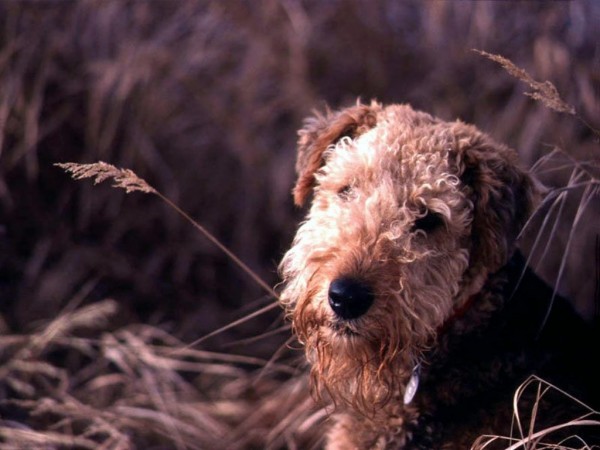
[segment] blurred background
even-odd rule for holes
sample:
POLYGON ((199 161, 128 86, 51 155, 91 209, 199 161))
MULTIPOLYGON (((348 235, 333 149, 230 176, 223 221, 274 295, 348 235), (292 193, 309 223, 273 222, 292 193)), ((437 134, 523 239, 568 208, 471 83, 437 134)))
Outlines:
MULTIPOLYGON (((119 313, 85 336, 115 331, 132 324, 147 324, 188 343, 273 301, 199 232, 153 195, 125 193, 105 185, 73 181, 53 163, 102 161, 133 170, 208 229, 273 287, 278 282, 277 265, 304 213, 292 206, 296 132, 313 109, 346 106, 357 101, 405 102, 447 120, 466 120, 517 150, 527 168, 557 147, 582 163, 587 177, 599 176, 589 161, 598 163, 600 118, 600 2, 581 0, 544 2, 375 0, 151 1, 16 1, 0 0, 0 335, 28 336, 64 313, 111 297, 119 313), (556 113, 523 94, 529 87, 471 49, 504 55, 540 81, 551 80, 565 101, 574 106, 579 117, 556 113)), ((554 284, 565 254, 564 272, 559 287, 588 321, 597 320, 600 216, 598 196, 591 198, 577 227, 572 227, 582 193, 574 190, 565 206, 547 252, 538 252, 537 271, 554 284)), ((203 342, 202 348, 255 355, 268 359, 289 337, 289 331, 249 343, 243 340, 282 324, 280 311, 276 309, 203 342)), ((86 364, 63 349, 60 357, 39 355, 70 375, 86 364)), ((568 184, 573 165, 539 173, 543 182, 551 188, 568 184)), ((14 403, 0 411, 13 422, 31 423, 29 409, 22 405, 16 414, 14 403)), ((26 399, 27 395, 6 384, 0 372, 1 398, 26 399)), ((3 364, 16 353, 3 347, 3 364)), ((530 249, 536 228, 522 246, 530 249)), ((42 398, 37 390, 29 398, 42 398)))

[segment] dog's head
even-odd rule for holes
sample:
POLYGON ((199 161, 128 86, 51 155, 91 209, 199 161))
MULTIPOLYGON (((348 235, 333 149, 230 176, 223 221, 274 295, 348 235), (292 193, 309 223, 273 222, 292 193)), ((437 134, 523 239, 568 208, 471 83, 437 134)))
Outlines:
POLYGON ((404 105, 383 106, 372 103, 317 115, 307 120, 299 135, 297 168, 298 178, 294 191, 295 202, 301 206, 312 196, 311 207, 280 267, 284 283, 281 301, 291 315, 295 331, 306 349, 317 394, 327 392, 333 400, 367 411, 401 393, 413 367, 433 342, 437 332, 461 305, 481 289, 488 275, 504 265, 514 250, 516 238, 534 205, 535 190, 531 179, 519 168, 515 152, 493 140, 473 127, 460 122, 445 122, 404 105))

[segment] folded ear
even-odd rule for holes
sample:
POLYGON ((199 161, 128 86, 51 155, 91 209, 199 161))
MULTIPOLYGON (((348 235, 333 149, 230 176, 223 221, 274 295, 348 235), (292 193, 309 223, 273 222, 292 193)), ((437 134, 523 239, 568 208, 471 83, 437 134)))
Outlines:
POLYGON ((327 148, 344 137, 354 138, 374 127, 376 123, 376 116, 382 106, 374 102, 369 105, 358 104, 352 107, 332 112, 328 108, 324 114, 315 112, 314 116, 306 119, 303 128, 299 131, 298 150, 296 169, 298 177, 293 193, 295 203, 299 206, 303 205, 313 188, 315 180, 314 173, 324 164, 323 154, 327 148))
POLYGON ((533 180, 526 171, 520 168, 516 152, 505 146, 497 143, 473 127, 458 122, 455 126, 457 130, 459 177, 468 190, 474 207, 472 230, 471 270, 477 271, 482 265, 488 272, 494 272, 504 265, 512 255, 516 245, 516 239, 533 210, 538 200, 538 193, 533 180))

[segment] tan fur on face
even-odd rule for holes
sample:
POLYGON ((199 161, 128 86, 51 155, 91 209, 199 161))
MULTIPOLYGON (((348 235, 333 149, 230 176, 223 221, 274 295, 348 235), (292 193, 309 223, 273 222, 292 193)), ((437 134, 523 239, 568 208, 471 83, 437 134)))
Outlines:
POLYGON ((531 209, 534 191, 529 179, 517 166, 514 153, 473 128, 460 122, 446 123, 404 105, 382 106, 374 102, 311 119, 300 133, 298 164, 298 183, 294 191, 296 202, 301 205, 312 193, 311 207, 280 267, 285 286, 280 299, 292 318, 295 331, 306 349, 315 390, 320 397, 329 397, 336 404, 372 415, 377 409, 402 396, 412 369, 434 342, 437 332, 459 306, 480 289, 487 275, 504 264, 513 251, 515 238, 531 209), (365 315, 350 321, 338 320, 328 304, 328 291, 331 281, 341 277, 361 279, 374 289, 375 301, 365 315), (416 229, 414 223, 429 211, 443 218, 443 224, 429 233, 416 229))

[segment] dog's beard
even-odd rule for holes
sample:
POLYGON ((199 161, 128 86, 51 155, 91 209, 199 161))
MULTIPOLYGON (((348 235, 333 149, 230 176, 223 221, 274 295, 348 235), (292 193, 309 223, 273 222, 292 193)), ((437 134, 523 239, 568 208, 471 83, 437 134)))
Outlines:
POLYGON ((311 376, 314 395, 323 402, 332 402, 336 407, 345 409, 350 408, 368 417, 372 417, 388 403, 401 397, 403 391, 418 357, 414 352, 408 352, 408 348, 416 349, 414 343, 403 342, 400 333, 382 329, 383 325, 369 327, 368 335, 353 332, 352 327, 336 327, 329 324, 316 326, 308 329, 302 329, 295 325, 301 339, 305 344, 308 359, 311 365, 311 376))

